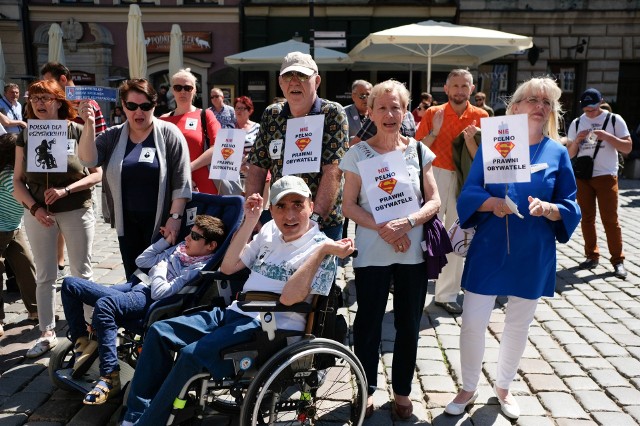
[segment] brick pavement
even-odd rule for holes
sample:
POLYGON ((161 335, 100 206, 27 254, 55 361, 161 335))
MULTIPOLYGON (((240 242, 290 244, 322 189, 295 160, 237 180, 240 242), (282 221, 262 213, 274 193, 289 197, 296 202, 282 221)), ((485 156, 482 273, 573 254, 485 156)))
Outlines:
MULTIPOLYGON (((512 389, 521 407, 522 415, 516 424, 526 426, 639 425, 640 418, 640 241, 637 223, 640 205, 640 180, 623 180, 620 184, 621 221, 627 258, 625 265, 629 273, 626 281, 613 278, 602 227, 597 230, 604 261, 593 272, 576 270, 583 258, 581 233, 579 229, 568 244, 558 246, 557 291, 555 297, 541 300, 532 325, 528 344, 512 389)), ((410 424, 455 425, 506 425, 512 423, 500 413, 499 405, 491 390, 504 318, 504 300, 499 299, 486 336, 487 344, 478 400, 468 413, 455 418, 444 414, 443 408, 459 387, 459 317, 450 315, 433 304, 433 285, 430 285, 420 336, 418 360, 411 396, 414 402, 414 418, 407 422, 394 421, 390 413, 390 371, 394 333, 391 303, 384 321, 382 352, 378 376, 379 391, 375 394, 376 413, 364 424, 374 426, 410 424)), ((98 407, 82 406, 81 395, 56 389, 50 382, 46 368, 48 356, 33 360, 24 359, 24 353, 38 335, 37 329, 26 321, 26 311, 14 294, 8 294, 6 335, 0 339, 0 425, 111 425, 119 407, 118 399, 98 407)), ((97 281, 108 283, 121 282, 124 278, 114 231, 102 222, 98 222, 94 249, 94 275, 97 281)), ((348 264, 342 271, 341 283, 345 289, 346 306, 342 310, 351 324, 357 309, 353 287, 353 270, 348 264)), ((237 420, 219 415, 205 423, 216 425, 234 425, 237 420)), ((66 333, 64 317, 60 307, 59 338, 66 333)))

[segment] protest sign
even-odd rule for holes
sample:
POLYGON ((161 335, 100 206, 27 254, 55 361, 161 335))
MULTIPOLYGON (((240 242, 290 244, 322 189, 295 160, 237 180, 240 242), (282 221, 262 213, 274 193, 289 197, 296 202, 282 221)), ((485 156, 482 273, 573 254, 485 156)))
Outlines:
POLYGON ((75 149, 75 141, 69 141, 67 135, 67 120, 39 120, 29 119, 27 128, 28 140, 25 149, 25 154, 27 157, 27 172, 39 172, 62 173, 67 172, 67 157, 70 144, 75 149))
POLYGON ((526 114, 481 118, 482 136, 481 146, 483 157, 483 164, 485 183, 503 183, 530 182, 531 177, 529 151, 528 119, 526 114))
POLYGON ((116 102, 118 98, 117 99, 118 90, 114 88, 95 86, 66 86, 65 91, 66 99, 70 101, 93 100, 109 101, 116 102))
POLYGON ((218 130, 213 150, 212 159, 210 167, 209 178, 236 181, 240 180, 240 167, 241 167, 246 131, 239 129, 230 129, 227 128, 218 130))
POLYGON ((290 119, 287 122, 287 128, 285 138, 285 143, 283 165, 283 175, 287 175, 305 173, 315 173, 320 172, 322 152, 322 144, 324 125, 324 115, 314 115, 290 119))

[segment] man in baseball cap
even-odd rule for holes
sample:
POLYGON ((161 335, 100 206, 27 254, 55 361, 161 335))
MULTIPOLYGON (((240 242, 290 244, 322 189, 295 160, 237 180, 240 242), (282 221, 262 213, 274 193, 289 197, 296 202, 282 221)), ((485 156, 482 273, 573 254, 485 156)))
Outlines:
POLYGON ((270 199, 271 205, 275 205, 285 196, 293 193, 307 197, 311 197, 311 192, 304 180, 296 176, 288 175, 280 179, 273 184, 271 188, 271 195, 270 199))
POLYGON ((599 106, 599 105, 603 100, 601 93, 597 89, 593 88, 589 88, 582 94, 580 100, 580 104, 582 108, 599 106))
POLYGON ((317 93, 321 80, 316 62, 310 55, 298 51, 288 53, 283 59, 278 80, 286 102, 272 104, 266 109, 253 147, 249 155, 249 169, 245 186, 245 194, 262 193, 268 172, 271 172, 273 182, 283 177, 283 169, 284 153, 300 149, 295 144, 296 140, 287 140, 287 123, 290 119, 314 115, 322 115, 324 121, 320 154, 320 170, 317 169, 317 163, 309 166, 309 170, 301 170, 296 175, 302 178, 310 190, 314 204, 311 218, 329 238, 336 240, 341 239, 343 222, 342 207, 341 173, 338 164, 348 148, 348 123, 346 114, 340 104, 320 98, 317 93))

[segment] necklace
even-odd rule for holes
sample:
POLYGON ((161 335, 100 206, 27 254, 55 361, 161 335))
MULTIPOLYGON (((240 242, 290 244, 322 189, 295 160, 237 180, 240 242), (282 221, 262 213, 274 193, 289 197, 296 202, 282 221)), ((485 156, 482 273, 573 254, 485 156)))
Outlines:
POLYGON ((544 141, 545 137, 543 135, 543 137, 538 145, 535 152, 534 153, 533 157, 532 157, 530 162, 531 164, 535 164, 535 160, 539 150, 542 145, 544 141))

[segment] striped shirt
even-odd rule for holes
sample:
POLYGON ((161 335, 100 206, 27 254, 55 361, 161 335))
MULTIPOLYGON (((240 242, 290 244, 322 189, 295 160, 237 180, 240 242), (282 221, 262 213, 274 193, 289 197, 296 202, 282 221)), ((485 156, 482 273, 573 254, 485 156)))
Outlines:
POLYGON ((21 225, 21 221, 23 216, 24 210, 23 206, 13 197, 13 170, 9 167, 8 167, 0 171, 0 231, 8 232, 18 229, 21 225))

